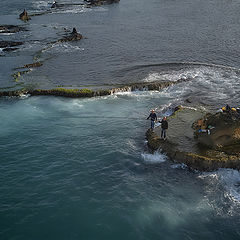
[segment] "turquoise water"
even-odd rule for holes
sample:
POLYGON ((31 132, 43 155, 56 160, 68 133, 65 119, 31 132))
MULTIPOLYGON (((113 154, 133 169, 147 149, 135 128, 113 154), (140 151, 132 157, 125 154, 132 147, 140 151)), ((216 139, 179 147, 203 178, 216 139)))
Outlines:
POLYGON ((212 173, 191 172, 185 166, 173 163, 160 153, 152 155, 147 153, 144 132, 150 123, 145 120, 149 109, 155 106, 164 107, 170 103, 169 90, 160 93, 150 92, 121 93, 107 97, 88 99, 69 99, 49 97, 34 97, 22 99, 2 99, 0 103, 1 124, 0 143, 0 183, 0 239, 10 239, 140 239, 239 239, 240 190, 239 186, 240 176, 237 171, 227 169, 212 173))
MULTIPOLYGON (((18 16, 25 7, 30 14, 49 10, 51 3, 47 0, 1 0, 0 17, 1 24, 13 24, 25 26, 28 31, 11 34, 0 34, 1 40, 18 41, 25 42, 16 52, 0 52, 0 89, 12 89, 26 87, 36 88, 77 87, 97 88, 134 82, 175 81, 182 79, 191 80, 159 92, 145 92, 123 93, 106 97, 89 99, 68 99, 53 97, 0 98, 0 240, 110 240, 115 239, 138 240, 227 239, 231 240, 240 239, 240 172, 229 169, 222 169, 212 173, 202 173, 190 171, 186 166, 172 162, 162 153, 148 154, 144 133, 150 124, 146 119, 150 109, 155 108, 159 114, 166 108, 184 104, 186 99, 190 100, 195 107, 214 111, 227 103, 233 106, 239 106, 240 91, 239 50, 239 2, 235 0, 231 1, 197 0, 168 1, 164 0, 121 0, 119 4, 109 5, 90 9, 78 6, 56 9, 53 13, 34 17, 27 24, 19 20, 18 16), (66 29, 70 31, 74 27, 86 37, 79 42, 48 44, 61 38, 66 34, 66 29), (12 76, 17 68, 35 61, 43 61, 43 67, 33 69, 15 82, 12 76)), ((66 0, 66 4, 80 1, 66 0)))

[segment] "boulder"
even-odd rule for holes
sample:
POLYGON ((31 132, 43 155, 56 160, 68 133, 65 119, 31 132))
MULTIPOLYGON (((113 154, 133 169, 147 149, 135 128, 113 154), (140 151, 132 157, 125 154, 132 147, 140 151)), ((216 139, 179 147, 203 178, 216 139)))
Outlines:
POLYGON ((27 11, 24 9, 24 10, 19 16, 19 18, 23 21, 27 21, 31 19, 28 15, 27 11))

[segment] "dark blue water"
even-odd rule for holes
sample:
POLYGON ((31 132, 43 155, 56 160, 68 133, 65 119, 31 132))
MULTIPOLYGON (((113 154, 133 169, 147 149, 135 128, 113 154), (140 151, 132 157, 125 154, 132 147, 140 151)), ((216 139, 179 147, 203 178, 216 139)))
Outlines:
POLYGON ((191 172, 186 166, 174 163, 161 153, 148 154, 144 134, 149 125, 146 119, 150 109, 155 108, 159 112, 166 107, 184 104, 184 99, 189 98, 201 109, 216 109, 227 102, 235 106, 239 104, 239 3, 235 1, 171 1, 149 0, 129 1, 123 0, 118 4, 90 9, 74 6, 41 16, 35 17, 28 23, 23 23, 16 17, 25 8, 31 13, 46 11, 50 6, 49 1, 1 1, 0 16, 1 24, 22 24, 30 31, 9 35, 0 35, 1 39, 24 40, 25 44, 16 52, 0 54, 0 88, 37 87, 49 88, 58 86, 89 87, 98 88, 102 86, 141 81, 147 82, 188 78, 190 82, 177 85, 159 92, 144 92, 122 93, 106 97, 89 99, 69 99, 50 97, 9 98, 0 100, 0 239, 14 240, 71 239, 195 239, 240 239, 240 176, 238 170, 222 169, 212 173, 191 172), (62 37, 65 32, 64 28, 70 29, 75 26, 87 38, 75 43, 54 44, 49 47, 48 43, 62 37), (33 62, 35 60, 44 60, 44 65, 23 76, 16 82, 10 75, 15 72, 14 68, 33 62))

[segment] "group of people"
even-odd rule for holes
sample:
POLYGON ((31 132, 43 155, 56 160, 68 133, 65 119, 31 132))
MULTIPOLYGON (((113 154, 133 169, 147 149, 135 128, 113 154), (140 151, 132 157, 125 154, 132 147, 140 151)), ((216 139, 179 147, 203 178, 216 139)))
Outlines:
POLYGON ((151 121, 151 130, 153 130, 155 126, 155 122, 157 122, 161 123, 161 138, 165 140, 166 138, 166 131, 168 128, 168 124, 166 115, 165 118, 164 116, 162 120, 158 121, 157 115, 154 110, 151 110, 151 112, 147 119, 147 120, 150 119, 151 121))
POLYGON ((227 103, 227 105, 221 108, 220 111, 222 112, 231 113, 229 112, 234 111, 238 113, 239 115, 240 113, 240 107, 230 107, 227 103))

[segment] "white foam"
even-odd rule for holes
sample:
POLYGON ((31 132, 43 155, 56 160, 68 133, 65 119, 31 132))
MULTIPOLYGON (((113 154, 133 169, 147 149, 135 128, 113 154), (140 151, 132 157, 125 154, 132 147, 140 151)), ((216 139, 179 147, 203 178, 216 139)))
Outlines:
POLYGON ((92 9, 91 8, 87 8, 82 6, 74 6, 74 8, 66 9, 65 8, 61 10, 62 9, 58 9, 57 11, 52 12, 52 14, 67 14, 65 13, 72 14, 84 13, 87 12, 92 11, 92 9))
POLYGON ((175 164, 171 165, 171 168, 176 169, 186 169, 187 167, 187 165, 183 163, 177 163, 179 164, 175 164))
POLYGON ((45 8, 50 8, 51 4, 47 1, 35 1, 37 2, 33 2, 34 8, 39 9, 37 10, 47 9, 45 8))
POLYGON ((7 36, 15 34, 13 33, 1 33, 1 35, 6 35, 7 36))
POLYGON ((24 99, 26 99, 30 97, 30 94, 20 94, 19 98, 23 100, 24 99))
POLYGON ((233 201, 239 203, 240 205, 240 172, 236 170, 228 169, 220 169, 218 172, 219 178, 222 183, 224 183, 226 190, 225 196, 226 196, 233 201))
POLYGON ((240 204, 240 172, 236 170, 230 169, 219 169, 218 171, 209 173, 204 173, 197 177, 203 179, 207 179, 209 178, 214 179, 221 184, 224 188, 225 191, 223 195, 232 201, 238 204, 240 204))
POLYGON ((166 161, 167 160, 167 156, 158 152, 153 153, 155 154, 143 153, 142 152, 141 156, 144 161, 144 162, 152 164, 162 163, 166 161))
POLYGON ((202 98, 206 97, 206 101, 219 101, 221 102, 232 101, 236 102, 239 97, 239 78, 238 74, 231 69, 227 69, 215 68, 207 66, 196 66, 189 69, 185 69, 177 70, 173 71, 155 72, 150 73, 147 77, 142 80, 143 82, 166 81, 176 81, 180 79, 190 79, 191 82, 174 85, 161 91, 163 97, 172 98, 174 102, 177 102, 176 95, 179 100, 184 100, 190 95, 188 94, 194 95, 196 92, 196 97, 202 97, 202 98), (225 86, 224 88, 221 86, 225 86))
POLYGON ((84 51, 85 49, 81 47, 72 45, 73 44, 67 43, 55 43, 50 47, 46 48, 41 51, 44 52, 49 52, 53 51, 51 52, 65 53, 69 53, 77 51, 84 51))

